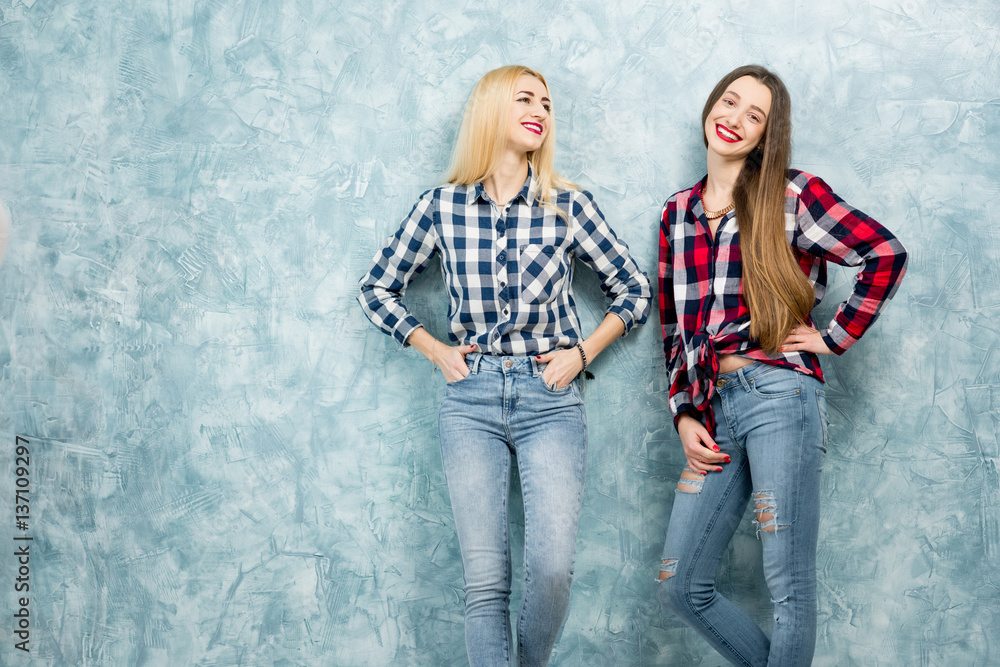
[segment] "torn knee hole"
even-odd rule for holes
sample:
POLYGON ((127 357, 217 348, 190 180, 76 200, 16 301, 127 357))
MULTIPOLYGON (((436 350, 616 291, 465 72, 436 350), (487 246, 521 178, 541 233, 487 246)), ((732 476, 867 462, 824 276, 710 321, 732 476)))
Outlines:
POLYGON ((673 577, 676 573, 677 559, 665 559, 661 561, 661 566, 659 576, 660 581, 673 577))
POLYGON ((695 494, 700 493, 704 482, 704 476, 696 472, 689 467, 685 467, 683 471, 677 486, 677 490, 681 492, 695 494))
POLYGON ((762 530, 769 532, 774 532, 774 521, 773 507, 768 506, 763 503, 757 503, 756 508, 756 519, 762 530))
POLYGON ((772 533, 785 528, 785 526, 778 526, 776 518, 777 510, 776 503, 772 492, 766 491, 754 492, 755 510, 756 517, 755 522, 758 526, 758 532, 761 531, 772 533))

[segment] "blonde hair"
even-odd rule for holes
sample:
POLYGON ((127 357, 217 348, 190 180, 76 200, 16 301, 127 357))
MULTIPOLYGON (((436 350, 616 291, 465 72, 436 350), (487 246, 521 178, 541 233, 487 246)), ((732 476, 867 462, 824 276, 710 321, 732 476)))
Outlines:
MULTIPOLYGON (((493 174, 498 167, 507 144, 509 115, 517 80, 525 74, 535 77, 548 89, 547 83, 541 74, 525 66, 509 65, 489 71, 477 83, 466 105, 463 120, 445 182, 457 185, 469 185, 480 182, 493 174)), ((540 148, 526 155, 539 186, 537 195, 542 205, 553 206, 550 196, 550 189, 579 190, 577 185, 559 175, 554 168, 555 133, 554 112, 550 112, 550 126, 540 148)))

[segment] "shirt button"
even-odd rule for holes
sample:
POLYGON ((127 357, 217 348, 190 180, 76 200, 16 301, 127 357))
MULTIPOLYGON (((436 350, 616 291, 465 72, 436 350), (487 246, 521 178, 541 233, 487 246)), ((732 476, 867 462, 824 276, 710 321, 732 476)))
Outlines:
POLYGON ((499 262, 505 262, 506 260, 506 255, 505 251, 501 251, 498 256, 497 258, 499 262))

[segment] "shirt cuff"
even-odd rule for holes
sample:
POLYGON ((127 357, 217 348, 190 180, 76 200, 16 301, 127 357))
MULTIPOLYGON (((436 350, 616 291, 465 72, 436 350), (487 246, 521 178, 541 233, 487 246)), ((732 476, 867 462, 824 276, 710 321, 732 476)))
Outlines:
POLYGON ((640 303, 637 307, 631 308, 621 305, 612 305, 607 309, 606 313, 612 313, 618 316, 622 321, 625 327, 625 332, 621 335, 625 336, 637 325, 641 325, 645 320, 645 312, 640 303))
POLYGON ((679 418, 685 414, 689 414, 698 420, 698 412, 690 399, 690 395, 685 391, 674 394, 668 401, 669 406, 674 416, 673 420, 676 431, 679 418))
POLYGON ((841 326, 834 319, 830 324, 828 329, 820 332, 823 340, 827 347, 835 354, 841 355, 855 343, 858 339, 852 336, 841 326))
POLYGON ((405 348, 410 346, 408 340, 414 331, 422 326, 419 321, 411 315, 408 315, 395 327, 392 333, 394 337, 401 346, 405 348))
POLYGON ((634 323, 634 318, 631 313, 623 309, 614 307, 608 309, 608 314, 612 313, 619 317, 622 321, 624 326, 624 330, 622 337, 626 336, 631 329, 634 323))
POLYGON ((704 425, 704 421, 699 417, 698 413, 694 409, 692 405, 690 410, 685 410, 681 412, 674 416, 674 424, 675 428, 679 433, 678 427, 678 423, 680 418, 685 415, 689 415, 700 423, 704 425))

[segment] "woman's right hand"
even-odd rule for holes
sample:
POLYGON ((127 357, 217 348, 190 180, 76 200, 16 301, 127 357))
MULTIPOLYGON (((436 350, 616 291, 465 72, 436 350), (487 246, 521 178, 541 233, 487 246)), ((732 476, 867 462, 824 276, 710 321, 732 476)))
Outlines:
POLYGON ((456 346, 450 346, 439 342, 434 347, 431 360, 442 372, 447 383, 457 382, 468 376, 470 372, 465 360, 466 355, 478 350, 476 344, 456 346))
POLYGON ((407 342, 417 349, 441 370, 448 383, 456 382, 466 377, 470 372, 465 360, 465 355, 478 350, 476 344, 455 346, 446 345, 430 335, 422 326, 413 331, 407 342))
POLYGON ((701 421, 686 413, 678 419, 677 427, 689 469, 703 475, 708 473, 722 471, 721 464, 730 462, 730 456, 720 452, 719 448, 701 421))

